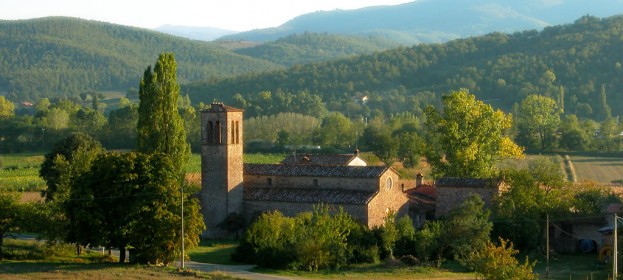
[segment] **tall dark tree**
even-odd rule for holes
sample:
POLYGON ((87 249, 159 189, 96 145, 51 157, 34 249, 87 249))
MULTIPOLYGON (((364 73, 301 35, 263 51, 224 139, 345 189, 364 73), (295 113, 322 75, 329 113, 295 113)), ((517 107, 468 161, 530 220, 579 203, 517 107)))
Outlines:
POLYGON ((39 171, 40 176, 46 181, 47 187, 44 193, 47 201, 58 200, 63 200, 68 198, 72 181, 84 172, 88 171, 93 160, 104 150, 99 142, 88 135, 81 133, 75 133, 55 144, 51 152, 47 153, 39 171))
MULTIPOLYGON (((186 140, 186 133, 184 127, 184 122, 178 111, 178 100, 180 88, 176 79, 176 63, 173 53, 163 53, 159 57, 152 71, 151 66, 146 69, 140 83, 139 92, 140 103, 138 108, 139 116, 137 127, 138 137, 138 151, 146 153, 163 153, 169 155, 175 164, 183 164, 187 162, 190 156, 190 147, 186 140)), ((183 170, 183 168, 178 168, 178 170, 183 170)))

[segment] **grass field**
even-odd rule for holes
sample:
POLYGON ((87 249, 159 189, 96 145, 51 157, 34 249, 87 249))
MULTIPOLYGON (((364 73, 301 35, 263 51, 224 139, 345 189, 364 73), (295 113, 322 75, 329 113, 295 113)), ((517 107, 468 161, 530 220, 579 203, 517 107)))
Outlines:
POLYGON ((182 272, 170 267, 150 266, 128 265, 123 265, 107 263, 103 264, 67 263, 45 262, 5 262, 0 264, 0 279, 5 279, 9 280, 18 279, 46 279, 55 280, 78 279, 91 280, 96 279, 100 280, 117 279, 212 279, 216 280, 223 279, 235 279, 219 273, 204 273, 187 270, 182 272))
POLYGON ((45 189, 45 182, 39 176, 39 167, 43 161, 44 157, 40 154, 35 154, 25 153, 27 154, 8 155, 4 154, 0 156, 1 161, 2 159, 2 169, 0 169, 0 188, 11 191, 20 192, 36 192, 45 189))
POLYGON ((579 181, 585 180, 589 180, 601 183, 605 183, 607 184, 617 180, 623 180, 623 157, 610 157, 594 155, 570 155, 571 162, 574 166, 579 181))
POLYGON ((232 265, 239 264, 231 260, 231 254, 236 250, 234 249, 238 246, 238 242, 225 240, 223 241, 210 241, 202 240, 199 247, 193 249, 189 252, 189 256, 191 260, 196 262, 217 264, 224 265, 232 265))

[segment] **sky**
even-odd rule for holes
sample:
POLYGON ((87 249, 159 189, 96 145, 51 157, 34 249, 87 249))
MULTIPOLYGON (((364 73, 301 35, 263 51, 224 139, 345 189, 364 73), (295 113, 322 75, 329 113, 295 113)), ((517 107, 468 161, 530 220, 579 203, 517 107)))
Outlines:
POLYGON ((1 0, 0 5, 0 19, 8 20, 37 18, 51 16, 67 16, 146 28, 155 28, 166 24, 192 26, 213 27, 237 31, 241 31, 278 26, 299 15, 322 10, 353 9, 370 6, 385 5, 393 5, 410 2, 415 0, 166 0, 55 0, 1 0))

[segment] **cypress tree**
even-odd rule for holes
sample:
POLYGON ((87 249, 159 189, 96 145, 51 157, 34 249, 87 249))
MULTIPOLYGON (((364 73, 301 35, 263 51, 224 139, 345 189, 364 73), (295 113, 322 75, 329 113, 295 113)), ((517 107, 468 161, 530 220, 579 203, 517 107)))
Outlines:
MULTIPOLYGON (((137 127, 138 137, 138 151, 145 153, 164 153, 170 156, 175 164, 185 164, 188 160, 190 156, 190 147, 186 140, 186 133, 184 127, 184 123, 178 111, 178 100, 180 88, 176 80, 176 63, 173 53, 162 53, 159 57, 153 69, 149 66, 145 71, 140 83, 139 90, 139 96, 140 102, 138 110, 139 114, 137 127)), ((183 173, 183 168, 178 169, 183 173)))

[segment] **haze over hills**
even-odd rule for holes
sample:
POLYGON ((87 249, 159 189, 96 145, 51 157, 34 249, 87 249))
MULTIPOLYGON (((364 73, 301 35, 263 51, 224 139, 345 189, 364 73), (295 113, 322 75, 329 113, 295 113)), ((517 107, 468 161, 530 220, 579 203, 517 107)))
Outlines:
POLYGON ((236 31, 210 27, 180 26, 182 25, 164 25, 154 29, 156 31, 190 39, 206 41, 211 41, 223 36, 234 34, 239 32, 236 31))
POLYGON ((584 15, 591 15, 599 17, 605 17, 623 13, 623 0, 531 0, 517 1, 495 0, 421 0, 393 6, 378 6, 352 10, 323 11, 301 15, 278 27, 254 30, 222 37, 218 40, 273 41, 292 34, 306 32, 358 35, 383 34, 389 39, 408 45, 420 42, 444 42, 449 40, 495 32, 511 33, 518 31, 534 29, 540 30, 546 26, 568 23, 584 15))

